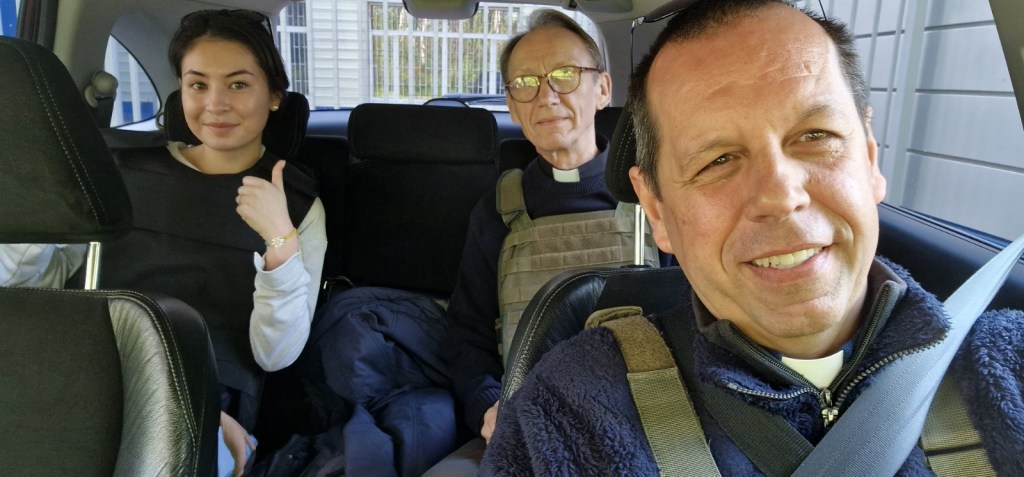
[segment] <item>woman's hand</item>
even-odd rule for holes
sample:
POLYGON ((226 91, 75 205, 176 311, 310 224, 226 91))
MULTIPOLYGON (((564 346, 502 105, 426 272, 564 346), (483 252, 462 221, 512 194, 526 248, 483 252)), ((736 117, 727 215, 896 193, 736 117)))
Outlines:
MULTIPOLYGON (((273 167, 270 181, 252 176, 244 177, 236 199, 237 204, 236 211, 244 221, 268 243, 276 238, 286 236, 295 228, 289 216, 284 188, 283 172, 286 162, 280 159, 273 167)), ((293 233, 281 246, 267 249, 265 270, 273 270, 298 251, 298 237, 293 233)))
POLYGON ((232 476, 239 477, 243 475, 247 459, 246 447, 250 450, 255 451, 256 445, 247 432, 237 421, 227 414, 222 411, 220 414, 220 425, 224 441, 231 454, 235 464, 232 476))

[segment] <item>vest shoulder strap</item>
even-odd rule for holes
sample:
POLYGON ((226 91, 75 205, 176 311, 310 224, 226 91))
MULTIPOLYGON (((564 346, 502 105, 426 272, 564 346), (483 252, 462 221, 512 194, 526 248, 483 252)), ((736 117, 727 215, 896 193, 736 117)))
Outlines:
MULTIPOLYGON (((496 189, 496 210, 502 217, 505 224, 514 232, 525 230, 533 226, 533 220, 528 216, 522 184, 522 178, 524 173, 522 169, 509 169, 502 173, 497 182, 496 189)), ((617 218, 634 219, 635 204, 623 202, 619 202, 612 215, 617 218)))
POLYGON ((496 188, 496 207, 498 212, 502 217, 505 224, 514 232, 527 229, 532 226, 532 221, 527 212, 522 184, 523 169, 509 169, 502 173, 498 180, 496 188))
MULTIPOLYGON (((620 201, 616 207, 614 215, 616 218, 633 219, 635 211, 636 204, 625 202, 620 201)), ((650 228, 645 223, 645 228, 650 228)))
POLYGON ((626 306, 599 310, 588 318, 586 327, 602 326, 610 330, 618 342, 627 366, 627 376, 634 402, 637 408, 645 434, 662 476, 720 475, 709 448, 688 393, 664 339, 651 322, 645 317, 639 307, 626 306))
POLYGON ((967 414, 963 400, 957 389, 953 373, 947 372, 940 384, 927 415, 920 441, 921 448, 925 451, 929 465, 938 477, 966 475, 979 476, 995 476, 996 474, 989 461, 985 450, 980 443, 980 437, 967 414))

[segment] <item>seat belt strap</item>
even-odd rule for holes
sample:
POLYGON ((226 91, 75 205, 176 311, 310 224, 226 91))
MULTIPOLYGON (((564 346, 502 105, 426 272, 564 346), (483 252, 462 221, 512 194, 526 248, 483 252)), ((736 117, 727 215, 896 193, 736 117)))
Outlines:
POLYGON ((700 397, 711 414, 752 463, 768 477, 789 477, 814 448, 812 444, 781 417, 773 415, 751 405, 744 403, 712 386, 699 385, 700 397))
POLYGON ((628 369, 627 380, 649 444, 662 476, 720 476, 705 438, 695 410, 663 338, 638 307, 624 306, 597 311, 588 318, 587 327, 602 326, 610 330, 618 342, 628 369))
POLYGON ((953 357, 975 321, 991 301, 1024 250, 1023 235, 987 263, 943 303, 951 322, 951 327, 945 339, 933 348, 900 359, 878 372, 875 384, 863 392, 839 419, 793 475, 798 477, 823 475, 838 476, 893 475, 898 471, 918 441, 933 397, 953 357))
POLYGON ((979 477, 995 476, 996 474, 989 461, 985 450, 980 444, 980 436, 967 415, 966 408, 951 376, 947 374, 940 384, 928 413, 921 438, 921 447, 925 452, 930 467, 938 477, 968 475, 979 477))

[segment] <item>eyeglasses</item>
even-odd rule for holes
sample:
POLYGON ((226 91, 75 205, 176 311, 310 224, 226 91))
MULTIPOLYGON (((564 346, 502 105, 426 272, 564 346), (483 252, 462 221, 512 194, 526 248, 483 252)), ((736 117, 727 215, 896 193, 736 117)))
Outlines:
POLYGON ((600 72, 600 69, 580 66, 563 66, 541 75, 525 75, 517 77, 505 84, 506 90, 513 100, 524 103, 529 102, 536 98, 539 92, 542 78, 546 78, 549 86, 556 93, 565 95, 574 92, 580 85, 582 73, 586 71, 600 72))
POLYGON ((245 9, 209 9, 192 12, 186 15, 181 20, 181 27, 189 27, 208 24, 211 19, 218 17, 231 18, 259 26, 273 36, 274 31, 270 19, 264 14, 257 11, 245 9))

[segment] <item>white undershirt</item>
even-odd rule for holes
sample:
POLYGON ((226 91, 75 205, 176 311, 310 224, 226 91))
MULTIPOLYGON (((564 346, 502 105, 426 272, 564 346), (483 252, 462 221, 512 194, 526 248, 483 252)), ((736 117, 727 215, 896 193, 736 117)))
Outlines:
POLYGON ((834 354, 826 357, 814 359, 801 359, 791 358, 783 356, 780 361, 785 365, 803 376, 818 388, 822 389, 830 385, 840 372, 843 364, 844 350, 841 349, 834 354))

